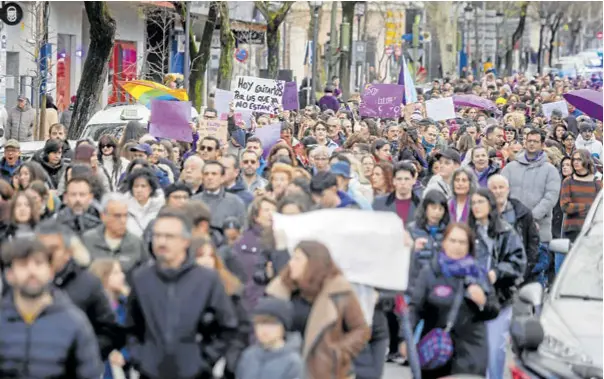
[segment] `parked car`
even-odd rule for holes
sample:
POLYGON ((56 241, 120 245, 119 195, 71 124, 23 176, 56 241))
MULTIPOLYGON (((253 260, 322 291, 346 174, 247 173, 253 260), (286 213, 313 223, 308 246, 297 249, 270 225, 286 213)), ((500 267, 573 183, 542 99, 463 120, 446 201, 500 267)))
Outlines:
POLYGON ((514 364, 510 368, 513 378, 523 379, 542 378, 603 378, 603 372, 603 263, 603 193, 601 190, 587 215, 582 231, 572 246, 568 239, 551 240, 550 251, 568 254, 550 290, 544 294, 540 284, 532 283, 522 288, 515 303, 511 329, 512 345, 515 356, 514 364))

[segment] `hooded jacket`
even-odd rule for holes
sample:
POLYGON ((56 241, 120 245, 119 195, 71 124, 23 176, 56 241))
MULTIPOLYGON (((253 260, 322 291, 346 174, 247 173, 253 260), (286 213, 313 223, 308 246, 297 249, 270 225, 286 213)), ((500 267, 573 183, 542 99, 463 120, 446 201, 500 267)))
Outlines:
POLYGON ((267 350, 259 344, 252 345, 244 351, 237 366, 236 375, 236 379, 264 379, 268 378, 283 379, 299 379, 303 378, 304 365, 300 353, 302 342, 298 333, 289 333, 285 341, 285 345, 282 348, 274 350, 267 350))
POLYGON ((163 193, 163 191, 157 190, 155 196, 151 197, 144 206, 141 206, 131 193, 127 193, 128 201, 128 213, 127 230, 135 236, 141 238, 143 237, 143 233, 150 222, 156 218, 159 212, 165 203, 165 199, 163 193))
MULTIPOLYGON (((63 141, 62 154, 62 159, 64 163, 70 163, 73 158, 74 152, 71 148, 71 146, 68 141, 63 141)), ((44 154, 44 150, 43 148, 36 151, 30 159, 38 163, 42 164, 44 154)))
POLYGON ((29 103, 28 101, 23 109, 17 106, 11 108, 8 112, 8 116, 6 132, 5 136, 6 140, 15 139, 21 142, 34 141, 33 130, 36 113, 29 103))
POLYGON ((431 190, 436 190, 444 194, 449 201, 453 196, 453 191, 449 183, 445 182, 445 180, 439 175, 435 175, 431 177, 431 178, 423 192, 424 196, 431 190))
POLYGON ((510 197, 517 199, 523 203, 526 207, 532 210, 533 217, 539 226, 539 234, 541 242, 549 242, 552 238, 552 211, 555 205, 558 201, 561 187, 561 180, 560 175, 555 167, 548 162, 546 154, 542 153, 533 161, 528 161, 524 152, 522 152, 516 156, 516 160, 507 164, 501 172, 502 175, 508 179, 510 186, 510 197))
POLYGON ((427 241, 423 248, 419 251, 413 250, 409 267, 409 275, 407 293, 412 293, 414 284, 423 268, 429 264, 437 255, 442 249, 442 242, 444 238, 444 232, 447 226, 447 225, 441 222, 441 224, 432 230, 428 227, 421 227, 415 222, 413 222, 408 225, 408 230, 414 241, 420 238, 425 238, 427 241))
POLYGON ((578 149, 585 149, 589 151, 592 156, 602 161, 603 147, 602 143, 594 137, 589 140, 584 140, 581 134, 579 134, 575 142, 575 147, 578 149))
POLYGON ((97 379, 101 377, 103 368, 94 334, 90 324, 81 310, 77 309, 61 291, 52 290, 53 302, 42 311, 30 326, 25 322, 15 307, 13 294, 9 293, 2 301, 0 316, 0 357, 0 378, 21 378, 40 379, 44 378, 71 379, 97 379))
POLYGON ((253 202, 254 196, 251 192, 247 190, 246 186, 241 177, 238 177, 235 182, 233 186, 229 188, 225 188, 226 192, 236 195, 244 202, 246 208, 253 202))
POLYGON ((128 303, 126 327, 131 336, 129 348, 133 364, 142 376, 153 379, 167 378, 176 379, 190 379, 211 374, 212 368, 218 359, 224 355, 237 327, 237 319, 230 298, 226 293, 218 275, 215 271, 196 265, 192 256, 189 256, 183 265, 176 269, 165 269, 154 263, 141 267, 134 276, 128 303), (197 340, 196 335, 203 335, 208 319, 215 325, 213 340, 197 340))
POLYGON ((59 189, 59 184, 64 176, 66 165, 62 160, 55 166, 51 165, 45 158, 40 162, 42 167, 48 175, 52 183, 54 189, 59 189))

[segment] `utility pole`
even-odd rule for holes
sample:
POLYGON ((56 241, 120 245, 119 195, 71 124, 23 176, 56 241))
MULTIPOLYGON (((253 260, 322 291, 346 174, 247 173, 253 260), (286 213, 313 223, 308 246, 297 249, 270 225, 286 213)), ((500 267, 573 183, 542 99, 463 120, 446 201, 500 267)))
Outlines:
MULTIPOLYGON (((189 87, 190 65, 190 52, 189 48, 190 40, 190 2, 184 2, 185 10, 186 8, 185 35, 184 58, 184 85, 188 93, 189 87)), ((204 92, 203 97, 205 99, 207 95, 207 92, 204 92)), ((204 104, 207 104, 207 101, 204 100, 204 104)))
POLYGON ((335 57, 338 44, 337 35, 337 23, 336 25, 337 18, 338 4, 337 0, 332 2, 330 25, 329 56, 327 57, 328 61, 328 74, 327 81, 330 82, 332 77, 336 76, 337 68, 336 61, 335 57))

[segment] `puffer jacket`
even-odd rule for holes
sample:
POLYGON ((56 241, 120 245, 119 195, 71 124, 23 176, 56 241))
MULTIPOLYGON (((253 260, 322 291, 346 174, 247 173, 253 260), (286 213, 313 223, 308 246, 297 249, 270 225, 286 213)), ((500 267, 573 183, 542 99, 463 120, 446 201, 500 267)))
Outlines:
POLYGON ((414 241, 420 238, 424 238, 428 240, 423 249, 419 251, 413 251, 413 253, 410 261, 408 287, 406 292, 411 295, 414 285, 423 267, 427 266, 441 250, 444 237, 444 232, 447 225, 442 223, 431 232, 428 227, 421 227, 415 222, 411 222, 408 227, 409 232, 414 241))
POLYGON ((494 269, 496 276, 496 281, 494 285, 498 298, 502 308, 510 304, 515 293, 518 287, 523 281, 527 266, 527 259, 522 240, 511 225, 503 220, 501 220, 500 227, 496 232, 492 249, 489 249, 489 244, 482 236, 481 232, 475 230, 476 238, 476 259, 478 263, 489 271, 494 269))
POLYGON ((5 138, 6 140, 15 139, 21 142, 28 142, 34 140, 33 131, 36 112, 28 102, 23 109, 16 106, 8 111, 8 119, 5 138))
POLYGON ((523 151, 516 156, 516 160, 507 164, 501 172, 502 175, 508 179, 510 186, 510 197, 517 199, 522 202, 525 206, 532 210, 533 217, 539 226, 539 235, 542 242, 549 242, 552 238, 552 211, 555 205, 558 201, 561 187, 561 180, 560 175, 556 168, 548 162, 546 154, 542 153, 533 161, 528 161, 523 151))
POLYGON ((83 215, 75 215, 71 209, 67 207, 60 210, 56 215, 56 220, 71 229, 76 235, 81 235, 87 231, 93 229, 102 224, 100 218, 100 214, 95 207, 91 206, 83 215))
POLYGON ((128 198, 128 213, 127 230, 137 237, 142 238, 144 232, 149 223, 156 218, 159 212, 165 203, 163 192, 158 190, 155 195, 148 200, 147 204, 141 206, 135 198, 129 193, 127 194, 128 198))

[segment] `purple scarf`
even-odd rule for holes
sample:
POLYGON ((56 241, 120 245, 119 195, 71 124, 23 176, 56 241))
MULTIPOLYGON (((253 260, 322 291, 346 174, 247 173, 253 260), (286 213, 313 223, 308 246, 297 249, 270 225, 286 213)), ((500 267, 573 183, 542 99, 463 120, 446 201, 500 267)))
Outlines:
POLYGON ((470 277, 478 280, 485 278, 485 273, 481 270, 472 256, 468 254, 464 258, 456 259, 451 258, 441 251, 438 256, 438 263, 442 273, 446 277, 463 277, 461 278, 470 277))
MULTIPOLYGON (((451 222, 457 222, 458 219, 457 214, 457 202, 456 197, 453 197, 449 202, 449 211, 451 222)), ((463 222, 463 223, 467 222, 469 215, 469 198, 467 198, 462 212, 461 217, 459 222, 463 222)))

